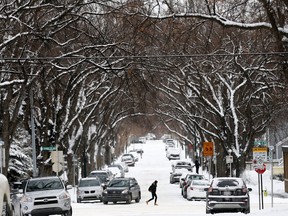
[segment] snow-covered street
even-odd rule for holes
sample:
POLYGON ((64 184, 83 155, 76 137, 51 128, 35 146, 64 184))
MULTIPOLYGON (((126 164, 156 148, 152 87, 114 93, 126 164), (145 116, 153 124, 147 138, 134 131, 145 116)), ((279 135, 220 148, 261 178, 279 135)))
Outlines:
MULTIPOLYGON (((132 202, 131 204, 122 203, 103 205, 105 204, 99 202, 91 203, 82 203, 78 204, 74 195, 73 200, 73 216, 82 216, 99 215, 103 216, 107 215, 112 216, 120 216, 155 215, 159 216, 164 215, 186 216, 191 215, 206 215, 205 210, 205 201, 188 201, 181 196, 181 192, 178 184, 169 184, 169 178, 171 170, 171 161, 168 160, 165 155, 165 144, 159 140, 147 141, 147 143, 142 145, 144 152, 142 159, 140 158, 134 167, 129 167, 129 171, 125 176, 132 176, 136 178, 141 186, 142 198, 139 203, 132 202), (145 200, 150 199, 150 192, 148 192, 148 187, 154 180, 158 180, 157 194, 158 196, 158 206, 154 206, 152 201, 147 206, 145 200)), ((271 198, 269 195, 264 198, 264 209, 259 210, 259 204, 257 180, 257 176, 255 171, 251 171, 250 181, 247 185, 254 190, 250 193, 251 201, 251 211, 250 215, 254 215, 269 216, 273 215, 282 216, 287 215, 288 207, 288 198, 280 198, 275 196, 274 201, 274 207, 271 209, 271 198)), ((285 195, 284 190, 284 182, 275 182, 274 191, 285 195)), ((270 182, 268 174, 263 176, 264 182, 264 187, 267 187, 268 193, 270 189, 270 182)), ((219 216, 224 215, 241 214, 243 213, 220 213, 219 216)))

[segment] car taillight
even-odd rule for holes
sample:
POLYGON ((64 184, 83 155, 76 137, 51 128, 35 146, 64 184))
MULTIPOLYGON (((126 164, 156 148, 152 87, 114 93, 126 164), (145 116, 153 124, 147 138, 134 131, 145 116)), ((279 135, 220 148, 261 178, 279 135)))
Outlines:
POLYGON ((219 190, 218 189, 214 189, 211 187, 209 187, 207 192, 212 195, 219 195, 219 190))

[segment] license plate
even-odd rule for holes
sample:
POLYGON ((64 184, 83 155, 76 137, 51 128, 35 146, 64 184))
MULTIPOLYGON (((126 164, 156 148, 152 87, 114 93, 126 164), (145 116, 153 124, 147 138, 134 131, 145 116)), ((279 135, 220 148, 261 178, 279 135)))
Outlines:
POLYGON ((231 192, 229 191, 224 191, 224 195, 227 196, 231 195, 231 192))

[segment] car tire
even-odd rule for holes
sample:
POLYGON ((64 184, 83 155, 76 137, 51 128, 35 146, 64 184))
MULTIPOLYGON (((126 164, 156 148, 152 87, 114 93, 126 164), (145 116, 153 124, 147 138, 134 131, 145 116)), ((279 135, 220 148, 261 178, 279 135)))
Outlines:
POLYGON ((72 216, 72 207, 69 208, 71 209, 67 211, 63 214, 61 215, 64 216, 72 216))
POLYGON ((130 204, 132 200, 132 197, 133 196, 129 195, 127 200, 126 201, 127 204, 130 204))
POLYGON ((108 201, 103 201, 103 204, 107 205, 108 203, 108 201))
POLYGON ((139 192, 138 196, 135 200, 136 203, 139 203, 141 198, 141 193, 139 192))
POLYGON ((244 209, 243 213, 245 214, 249 214, 250 212, 250 208, 246 208, 248 209, 244 209))

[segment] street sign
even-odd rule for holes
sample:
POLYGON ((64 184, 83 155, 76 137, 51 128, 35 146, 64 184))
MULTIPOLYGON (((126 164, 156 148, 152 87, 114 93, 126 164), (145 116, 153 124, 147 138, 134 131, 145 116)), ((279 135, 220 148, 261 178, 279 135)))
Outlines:
POLYGON ((252 149, 253 151, 253 160, 255 160, 257 164, 262 164, 267 161, 267 147, 256 147, 252 149))
POLYGON ((203 156, 213 156, 214 151, 214 147, 213 142, 203 142, 203 156))
POLYGON ((56 147, 54 146, 41 146, 40 149, 42 151, 55 151, 56 149, 56 147))
POLYGON ((266 170, 266 166, 264 163, 263 166, 258 168, 255 168, 255 171, 259 174, 263 174, 266 170))
POLYGON ((267 141, 259 140, 254 142, 254 146, 266 146, 267 145, 267 141))

